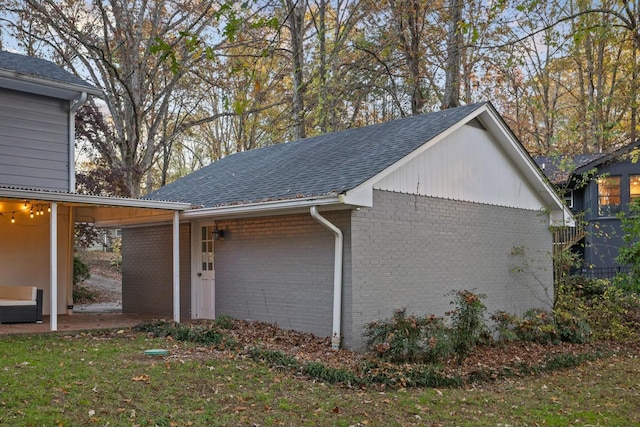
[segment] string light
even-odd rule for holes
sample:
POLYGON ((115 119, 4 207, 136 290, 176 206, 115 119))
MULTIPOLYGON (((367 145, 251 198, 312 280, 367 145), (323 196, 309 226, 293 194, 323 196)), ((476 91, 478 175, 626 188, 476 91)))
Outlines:
POLYGON ((24 208, 12 211, 0 212, 0 216, 11 214, 10 224, 16 224, 16 213, 24 212, 28 210, 29 212, 29 216, 32 220, 36 216, 44 216, 45 212, 44 207, 47 206, 47 212, 51 213, 51 206, 47 203, 33 203, 26 200, 24 203, 24 208))

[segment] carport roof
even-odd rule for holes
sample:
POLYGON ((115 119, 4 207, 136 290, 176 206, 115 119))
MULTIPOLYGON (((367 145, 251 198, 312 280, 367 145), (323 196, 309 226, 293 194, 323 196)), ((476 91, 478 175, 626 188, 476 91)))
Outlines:
POLYGON ((122 227, 135 224, 149 224, 170 221, 171 217, 170 212, 181 212, 192 207, 187 203, 118 197, 111 197, 90 195, 42 190, 6 187, 0 186, 0 200, 14 200, 25 201, 31 204, 48 203, 57 203, 74 207, 76 221, 92 223, 100 227, 122 227))

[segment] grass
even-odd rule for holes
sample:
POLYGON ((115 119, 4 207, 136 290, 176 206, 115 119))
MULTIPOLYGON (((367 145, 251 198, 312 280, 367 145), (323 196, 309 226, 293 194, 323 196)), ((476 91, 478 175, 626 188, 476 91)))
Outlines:
POLYGON ((75 426, 79 425, 146 426, 227 426, 232 425, 291 426, 409 426, 414 425, 455 426, 517 426, 540 425, 567 426, 623 426, 640 424, 640 364, 637 357, 617 356, 585 362, 573 368, 531 377, 514 377, 473 387, 446 389, 419 388, 384 391, 345 387, 318 380, 310 380, 291 370, 284 370, 247 357, 237 357, 231 352, 214 355, 201 351, 197 344, 180 342, 164 338, 149 339, 145 334, 106 332, 102 331, 76 335, 50 334, 27 336, 3 336, 0 340, 0 426, 75 426), (142 353, 148 348, 168 348, 194 358, 150 358, 142 353))

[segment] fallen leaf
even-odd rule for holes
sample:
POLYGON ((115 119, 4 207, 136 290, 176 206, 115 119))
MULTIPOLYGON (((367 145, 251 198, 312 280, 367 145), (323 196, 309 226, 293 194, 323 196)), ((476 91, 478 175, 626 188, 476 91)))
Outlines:
POLYGON ((338 406, 335 406, 332 410, 333 413, 339 413, 340 411, 338 406))

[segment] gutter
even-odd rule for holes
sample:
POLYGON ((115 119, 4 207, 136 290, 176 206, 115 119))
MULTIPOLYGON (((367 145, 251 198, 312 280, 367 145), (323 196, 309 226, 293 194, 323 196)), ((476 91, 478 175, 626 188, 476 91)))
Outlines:
POLYGON ((311 216, 318 222, 326 228, 333 232, 335 236, 334 280, 333 318, 332 349, 337 351, 340 347, 341 341, 341 321, 342 299, 343 248, 343 234, 340 229, 319 214, 317 206, 311 206, 310 211, 311 216))
POLYGON ((331 205, 344 205, 338 196, 331 195, 327 196, 293 199, 277 200, 273 201, 242 204, 192 209, 182 212, 181 217, 186 219, 205 218, 222 218, 248 216, 252 216, 258 214, 273 215, 280 211, 291 213, 295 211, 306 212, 310 206, 331 205))
POLYGON ((141 208, 184 211, 192 206, 188 203, 161 201, 145 199, 140 199, 117 197, 99 196, 60 192, 37 190, 31 190, 4 188, 0 188, 0 197, 15 199, 38 200, 50 202, 73 203, 102 206, 133 208, 141 208))
POLYGON ((68 141, 69 151, 69 192, 74 193, 76 184, 75 173, 75 155, 74 151, 75 145, 75 115, 79 108, 84 105, 87 99, 87 92, 83 91, 79 99, 72 103, 68 117, 69 123, 68 127, 69 131, 68 141))

